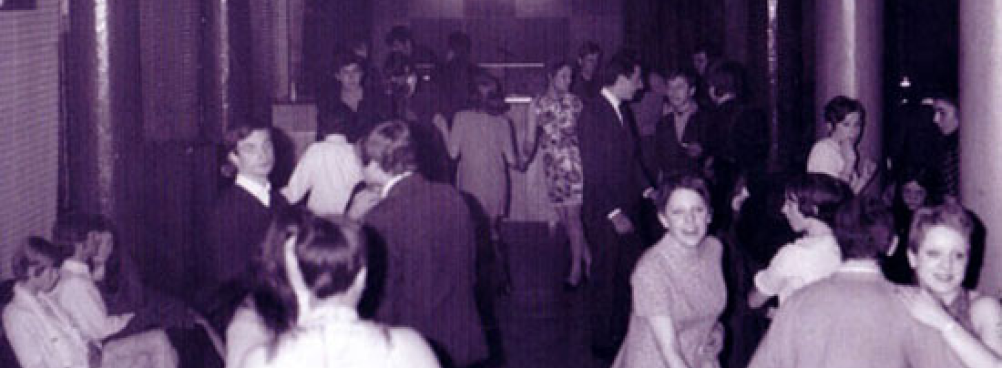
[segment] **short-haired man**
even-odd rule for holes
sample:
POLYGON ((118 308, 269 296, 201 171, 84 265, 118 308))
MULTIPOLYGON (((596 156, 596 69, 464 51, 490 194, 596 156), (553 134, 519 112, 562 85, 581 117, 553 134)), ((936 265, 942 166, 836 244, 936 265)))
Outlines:
POLYGON ((418 64, 434 64, 436 59, 435 55, 428 49, 415 43, 411 29, 403 25, 396 25, 387 34, 384 40, 386 45, 390 50, 389 54, 399 54, 404 56, 418 64))
POLYGON ((610 357, 619 348, 626 331, 630 312, 629 276, 644 247, 634 224, 639 223, 644 192, 651 187, 651 182, 643 170, 637 138, 637 131, 627 104, 643 86, 640 65, 627 55, 616 55, 603 67, 602 88, 598 97, 586 102, 578 124, 578 134, 584 181, 582 216, 589 244, 594 246, 593 281, 593 300, 589 303, 593 310, 592 343, 595 353, 602 358, 610 357))
POLYGON ((705 112, 701 110, 695 99, 696 91, 696 76, 687 71, 677 70, 668 74, 666 90, 667 101, 663 118, 658 122, 655 133, 657 145, 658 166, 663 177, 687 173, 694 174, 701 174, 700 162, 703 152, 705 130, 709 124, 707 120, 708 116, 705 112))
POLYGON ((888 254, 893 243, 892 217, 886 209, 863 206, 859 201, 852 201, 838 210, 835 216, 834 232, 845 259, 843 265, 831 276, 801 289, 784 302, 750 363, 749 368, 814 367, 818 368, 835 367, 962 367, 937 331, 911 318, 904 306, 895 295, 896 287, 884 278, 876 259, 882 254, 888 254))
POLYGON ((571 92, 583 100, 588 100, 597 97, 602 87, 601 77, 599 73, 602 56, 602 50, 594 41, 588 41, 581 45, 578 51, 576 68, 571 86, 571 92))
MULTIPOLYGON (((458 366, 467 366, 487 358, 487 348, 474 300, 475 236, 470 212, 461 194, 452 186, 430 182, 418 171, 417 149, 408 123, 391 121, 380 124, 365 138, 359 142, 365 182, 371 186, 380 188, 381 200, 364 215, 364 223, 374 230, 386 254, 382 298, 376 312, 376 319, 387 324, 411 326, 441 348, 446 360, 458 366)), ((378 265, 374 265, 373 272, 379 273, 378 265)))
POLYGON ((941 179, 941 188, 935 192, 941 195, 944 201, 956 203, 959 197, 959 181, 960 177, 959 166, 959 133, 960 121, 958 115, 958 106, 956 100, 950 97, 943 96, 932 99, 931 104, 934 110, 933 121, 939 129, 942 135, 941 145, 939 151, 941 155, 937 161, 938 166, 933 169, 940 174, 936 176, 941 179))
POLYGON ((749 182, 756 183, 765 175, 770 141, 769 128, 764 112, 748 105, 743 101, 744 79, 743 69, 739 64, 732 62, 725 62, 710 70, 707 75, 708 93, 712 103, 708 111, 710 115, 707 129, 714 133, 706 135, 705 154, 712 158, 713 190, 714 226, 725 225, 729 211, 729 198, 738 177, 743 174, 749 182))

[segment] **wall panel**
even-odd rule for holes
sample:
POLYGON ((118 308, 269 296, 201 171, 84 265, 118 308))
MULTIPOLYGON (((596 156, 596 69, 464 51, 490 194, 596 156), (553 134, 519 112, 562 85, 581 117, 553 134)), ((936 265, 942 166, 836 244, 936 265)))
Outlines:
POLYGON ((28 234, 47 235, 56 215, 57 199, 59 108, 59 74, 58 58, 59 10, 57 0, 38 0, 37 10, 0 12, 0 278, 11 277, 10 256, 28 234))

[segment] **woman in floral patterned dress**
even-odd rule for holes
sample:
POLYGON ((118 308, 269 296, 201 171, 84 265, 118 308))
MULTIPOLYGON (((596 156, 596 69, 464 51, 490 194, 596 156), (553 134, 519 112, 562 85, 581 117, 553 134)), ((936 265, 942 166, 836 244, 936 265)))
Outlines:
POLYGON ((568 234, 571 251, 571 268, 564 285, 569 289, 575 289, 590 272, 591 256, 585 240, 581 218, 581 210, 583 191, 583 176, 576 132, 578 117, 583 107, 581 100, 569 91, 572 78, 572 64, 567 61, 558 61, 547 68, 547 87, 546 92, 531 102, 528 112, 528 134, 524 151, 530 156, 537 147, 544 162, 548 196, 568 234))

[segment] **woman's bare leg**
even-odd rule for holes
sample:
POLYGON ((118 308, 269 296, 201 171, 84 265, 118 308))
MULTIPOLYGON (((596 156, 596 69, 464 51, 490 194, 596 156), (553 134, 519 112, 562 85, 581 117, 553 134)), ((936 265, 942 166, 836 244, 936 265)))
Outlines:
POLYGON ((570 247, 571 265, 570 272, 566 280, 569 285, 578 285, 581 281, 582 277, 590 275, 591 256, 587 246, 584 234, 580 211, 581 205, 573 205, 557 206, 557 212, 561 221, 564 225, 569 239, 570 247))

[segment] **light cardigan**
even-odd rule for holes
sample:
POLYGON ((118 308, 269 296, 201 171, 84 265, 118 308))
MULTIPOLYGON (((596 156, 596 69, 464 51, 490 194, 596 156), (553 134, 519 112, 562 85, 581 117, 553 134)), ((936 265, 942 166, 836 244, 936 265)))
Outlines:
POLYGON ((88 350, 87 343, 73 326, 68 316, 46 295, 34 295, 19 283, 14 286, 14 298, 3 310, 3 325, 8 339, 20 365, 24 368, 88 368, 88 350))
POLYGON ((855 169, 859 157, 849 163, 843 157, 838 143, 833 138, 829 137, 820 140, 813 145, 808 158, 806 171, 809 173, 820 173, 829 175, 842 181, 849 185, 855 193, 859 192, 864 184, 866 184, 855 169), (848 175, 844 174, 847 165, 853 169, 848 171, 848 175))
POLYGON ((99 342, 124 329, 131 319, 132 315, 109 315, 105 302, 93 279, 88 266, 76 260, 68 259, 62 265, 59 283, 51 293, 53 298, 67 314, 72 322, 79 330, 82 336, 89 341, 99 342))

